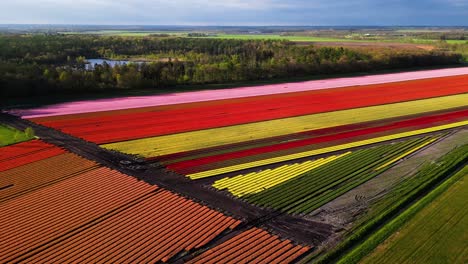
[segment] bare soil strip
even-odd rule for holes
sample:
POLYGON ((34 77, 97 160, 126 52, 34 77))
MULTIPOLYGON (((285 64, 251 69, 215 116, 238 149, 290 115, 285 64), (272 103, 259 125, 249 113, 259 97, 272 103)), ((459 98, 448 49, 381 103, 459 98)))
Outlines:
MULTIPOLYGON (((233 199, 222 192, 218 192, 206 187, 207 181, 192 181, 184 176, 167 170, 162 167, 149 166, 143 159, 121 153, 103 149, 97 145, 50 128, 33 123, 5 113, 0 113, 0 122, 23 130, 27 127, 32 127, 36 135, 46 142, 62 147, 71 152, 125 174, 129 175, 153 185, 157 185, 229 215, 244 221, 234 233, 254 227, 263 227, 273 233, 296 242, 316 246, 326 241, 343 227, 336 222, 328 223, 332 215, 326 217, 327 222, 321 217, 304 218, 293 216, 270 209, 256 207, 238 199, 233 199)), ((344 196, 349 199, 349 193, 344 196)), ((289 162, 298 162, 294 160, 289 162)))
POLYGON ((346 229, 350 228, 353 222, 363 213, 364 213, 370 204, 379 200, 395 186, 402 181, 415 175, 423 165, 438 159, 446 154, 456 147, 468 143, 468 128, 462 128, 454 131, 430 145, 402 160, 397 164, 388 170, 369 181, 361 185, 314 211, 308 218, 310 220, 332 224, 337 229, 346 229))

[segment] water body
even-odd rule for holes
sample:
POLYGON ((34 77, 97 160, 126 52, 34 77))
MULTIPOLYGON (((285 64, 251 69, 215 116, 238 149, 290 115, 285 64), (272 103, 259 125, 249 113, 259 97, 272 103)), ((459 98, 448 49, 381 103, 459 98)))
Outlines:
POLYGON ((113 67, 117 65, 124 65, 130 63, 142 64, 146 62, 137 61, 119 60, 98 59, 87 59, 86 69, 91 70, 93 69, 96 64, 98 65, 102 65, 105 63, 106 63, 111 67, 113 67))

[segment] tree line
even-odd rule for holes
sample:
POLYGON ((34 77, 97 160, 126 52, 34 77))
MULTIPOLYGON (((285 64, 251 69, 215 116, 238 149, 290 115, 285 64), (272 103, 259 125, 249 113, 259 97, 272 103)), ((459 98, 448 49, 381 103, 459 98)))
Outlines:
POLYGON ((307 77, 316 75, 349 73, 414 67, 444 65, 460 63, 463 58, 455 53, 418 50, 403 50, 375 48, 363 49, 350 49, 338 47, 330 47, 300 46, 288 41, 268 40, 229 40, 204 38, 150 37, 141 38, 133 37, 115 37, 76 35, 0 35, 0 92, 2 96, 18 97, 59 93, 74 93, 104 91, 111 91, 117 89, 156 89, 162 91, 170 91, 176 86, 185 86, 205 84, 216 84, 284 78, 307 77), (91 58, 145 60, 147 63, 131 63, 112 67, 106 64, 86 67, 86 60, 91 58))

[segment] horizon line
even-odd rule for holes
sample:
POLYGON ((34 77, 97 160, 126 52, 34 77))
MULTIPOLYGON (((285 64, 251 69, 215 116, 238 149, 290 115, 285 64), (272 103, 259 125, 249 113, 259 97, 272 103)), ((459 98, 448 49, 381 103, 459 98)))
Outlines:
POLYGON ((27 25, 42 26, 147 26, 170 27, 433 27, 446 28, 461 27, 466 28, 468 25, 409 25, 411 24, 403 25, 388 25, 366 24, 368 25, 363 24, 335 25, 299 25, 276 24, 278 25, 273 24, 269 25, 265 24, 254 25, 256 24, 248 25, 249 24, 244 25, 228 24, 224 25, 208 24, 204 25, 200 24, 92 24, 70 23, 0 23, 0 26, 23 26, 27 25))

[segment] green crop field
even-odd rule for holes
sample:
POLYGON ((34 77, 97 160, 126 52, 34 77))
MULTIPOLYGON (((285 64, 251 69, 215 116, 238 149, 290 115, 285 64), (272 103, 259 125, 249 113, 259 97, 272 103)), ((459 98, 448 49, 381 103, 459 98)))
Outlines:
POLYGON ((29 140, 33 138, 34 136, 32 130, 28 130, 24 132, 5 126, 0 124, 0 146, 4 146, 12 144, 29 140))
POLYGON ((466 201, 468 200, 468 166, 452 177, 455 183, 451 186, 436 199, 417 214, 398 231, 377 248, 371 255, 363 260, 363 263, 465 263, 468 258, 468 234, 465 229, 468 225, 468 210, 466 201))
POLYGON ((460 178, 460 173, 444 181, 453 171, 461 165, 465 164, 468 159, 468 145, 463 145, 453 150, 433 163, 428 164, 420 169, 416 175, 403 182, 385 196, 383 201, 375 206, 371 206, 370 210, 370 214, 363 218, 361 224, 358 223, 349 236, 337 248, 320 259, 319 263, 327 263, 340 255, 342 255, 337 263, 357 263, 363 258, 369 255, 376 248, 388 238, 396 232, 423 209, 429 205, 451 186, 453 182, 460 178), (437 188, 427 193, 431 186, 434 186, 442 182, 437 188), (412 203, 417 201, 402 212, 408 203, 412 203), (341 253, 348 252, 343 256, 341 253))
MULTIPOLYGON (((417 44, 435 44, 440 43, 440 40, 430 39, 411 39, 405 38, 400 40, 402 41, 400 42, 409 42, 417 44)), ((451 44, 464 44, 468 43, 468 40, 446 40, 446 43, 451 44)))
POLYGON ((274 34, 219 34, 215 36, 211 36, 208 38, 231 39, 236 39, 251 40, 249 39, 258 40, 286 40, 298 42, 367 42, 363 40, 357 40, 341 38, 316 37, 310 36, 286 36, 274 34))
MULTIPOLYGON (((296 42, 359 42, 363 43, 382 42, 394 42, 420 44, 435 44, 439 42, 439 40, 431 39, 427 39, 409 38, 405 37, 401 38, 384 38, 386 37, 376 38, 360 39, 352 38, 326 37, 304 36, 291 35, 269 34, 237 34, 215 33, 216 34, 202 37, 193 37, 197 38, 234 39, 245 40, 286 40, 296 42)), ((135 37, 145 37, 154 34, 165 34, 178 37, 187 37, 190 32, 186 31, 146 31, 124 30, 98 30, 96 31, 64 32, 60 32, 61 34, 70 35, 91 35, 112 36, 135 37)), ((452 44, 464 44, 468 42, 467 40, 446 40, 447 43, 452 44)))
POLYGON ((468 44, 468 40, 446 40, 447 43, 452 44, 468 44))
MULTIPOLYGON (((349 231, 345 239, 332 250, 314 260, 314 263, 357 263, 362 259, 371 254, 379 245, 396 232, 423 209, 429 205, 450 187, 452 183, 456 181, 460 174, 455 175, 446 180, 447 177, 457 168, 466 163, 468 159, 468 145, 463 145, 452 150, 448 153, 435 161, 422 166, 415 175, 403 181, 397 185, 377 203, 370 206, 368 212, 355 223, 353 228, 349 231), (431 190, 432 186, 436 186, 440 184, 436 189, 431 190)), ((312 255, 309 261, 315 257, 312 255)), ((402 263, 397 261, 392 263, 402 263)))
POLYGON ((152 34, 165 34, 177 36, 187 35, 187 33, 185 32, 179 32, 157 31, 142 31, 122 30, 100 30, 96 31, 92 31, 72 32, 59 32, 66 35, 92 35, 113 36, 124 36, 139 37, 143 37, 148 36, 152 34))
MULTIPOLYGON (((277 34, 225 34, 217 34, 212 36, 200 37, 198 38, 206 38, 229 39, 252 40, 286 40, 298 42, 368 42, 372 40, 359 40, 340 38, 317 37, 309 36, 285 36, 277 34)), ((60 32, 63 34, 75 35, 76 34, 84 34, 110 36, 132 36, 141 37, 148 36, 152 34, 167 34, 173 36, 187 37, 189 32, 184 32, 154 31, 142 31, 120 30, 101 30, 97 31, 69 32, 60 32)))

